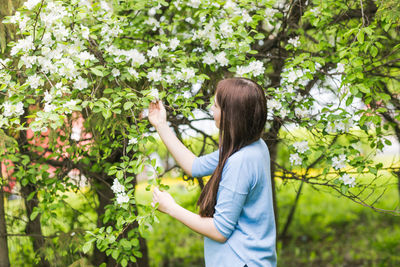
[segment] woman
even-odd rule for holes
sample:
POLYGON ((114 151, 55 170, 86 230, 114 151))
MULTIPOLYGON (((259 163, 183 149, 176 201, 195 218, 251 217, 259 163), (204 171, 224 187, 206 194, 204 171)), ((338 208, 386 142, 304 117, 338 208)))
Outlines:
POLYGON ((153 192, 153 203, 159 203, 158 209, 162 212, 166 213, 180 221, 193 230, 205 236, 204 249, 206 266, 227 266, 231 267, 276 266, 275 237, 275 224, 273 208, 270 172, 270 161, 268 149, 261 137, 265 125, 267 112, 265 96, 261 87, 251 80, 243 78, 231 78, 220 81, 217 85, 214 104, 211 108, 216 125, 219 129, 219 149, 208 155, 197 157, 182 144, 167 125, 165 109, 160 101, 151 104, 149 112, 149 121, 155 128, 170 152, 178 163, 188 175, 196 177, 211 175, 210 179, 202 191, 198 201, 199 209, 199 215, 191 212, 178 205, 168 193, 155 188, 153 192))

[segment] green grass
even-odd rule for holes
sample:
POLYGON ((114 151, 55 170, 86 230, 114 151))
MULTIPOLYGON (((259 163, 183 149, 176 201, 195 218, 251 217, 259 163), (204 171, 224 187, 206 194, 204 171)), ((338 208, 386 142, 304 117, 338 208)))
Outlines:
MULTIPOLYGON (((291 225, 289 229, 287 239, 278 241, 278 266, 400 266, 400 217, 376 212, 352 201, 327 188, 316 189, 309 185, 305 184, 291 225)), ((175 220, 163 214, 159 214, 160 223, 155 225, 153 231, 148 239, 149 251, 153 266, 203 266, 202 252, 203 254, 202 238, 175 220)), ((295 197, 299 185, 297 181, 284 184, 278 184, 279 228, 282 229, 295 197)), ((194 210, 199 191, 190 186, 188 190, 182 183, 171 184, 170 192, 178 202, 189 209, 194 210)), ((384 195, 376 204, 379 208, 393 209, 399 206, 399 194, 392 178, 387 177, 384 181, 376 181, 377 183, 390 184, 384 195)), ((138 200, 148 204, 151 200, 151 193, 138 190, 137 194, 138 200)), ((377 195, 381 190, 377 188, 377 195)), ((372 179, 368 177, 364 180, 372 179)))
MULTIPOLYGON (((376 212, 353 202, 345 198, 328 188, 320 188, 316 189, 309 185, 305 184, 291 225, 286 239, 278 241, 278 266, 400 266, 400 217, 376 212)), ((165 266, 204 266, 203 251, 203 238, 179 222, 164 214, 158 213, 159 223, 155 223, 147 239, 149 255, 152 267, 165 266)), ((80 194, 68 193, 67 204, 63 209, 55 210, 56 218, 42 219, 44 235, 50 235, 59 230, 66 233, 54 242, 47 243, 47 254, 51 256, 54 262, 61 262, 66 266, 83 257, 75 250, 83 242, 79 234, 71 236, 71 232, 84 228, 93 228, 96 215, 93 209, 87 206, 84 196, 80 194), (82 212, 84 214, 72 216, 69 205, 82 212), (61 255, 62 251, 67 251, 67 255, 61 255)), ((170 185, 170 192, 179 204, 192 211, 196 210, 196 202, 199 195, 199 188, 195 185, 176 179, 167 179, 162 182, 170 185)), ((29 238, 25 237, 10 237, 9 242, 11 266, 33 266, 34 257, 29 238)), ((279 229, 282 230, 284 224, 294 200, 299 186, 299 182, 293 181, 285 183, 277 183, 277 189, 279 229)), ((399 205, 399 193, 397 189, 397 181, 387 175, 382 179, 375 181, 377 185, 385 185, 386 191, 382 198, 376 203, 377 207, 387 209, 396 209, 399 205)), ((143 183, 138 186, 136 193, 136 199, 138 203, 147 204, 151 203, 151 192, 145 190, 147 183, 143 183)), ((7 214, 23 217, 23 203, 20 199, 7 202, 7 214)), ((22 232, 26 224, 18 220, 12 221, 8 216, 8 223, 13 225, 8 232, 18 233, 22 232)), ((382 191, 383 187, 378 187, 370 199, 376 198, 382 191)), ((359 177, 360 182, 371 181, 371 177, 359 177)), ((354 187, 353 192, 359 190, 354 187)), ((90 198, 90 194, 85 195, 90 198)))

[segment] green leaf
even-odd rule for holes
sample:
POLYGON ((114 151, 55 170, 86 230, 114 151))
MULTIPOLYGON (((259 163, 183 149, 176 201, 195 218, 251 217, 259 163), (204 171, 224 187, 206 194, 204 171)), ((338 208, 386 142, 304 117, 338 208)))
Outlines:
POLYGON ((364 85, 365 84, 360 84, 358 87, 361 92, 369 94, 367 93, 370 93, 370 88, 364 85))
POLYGON ((90 69, 94 75, 95 74, 97 76, 103 77, 104 76, 102 71, 96 68, 90 68, 90 69))
POLYGON ((90 249, 91 251, 92 246, 92 242, 87 242, 83 245, 82 249, 83 253, 87 254, 90 249))
POLYGON ((341 190, 342 194, 346 194, 348 191, 348 186, 347 186, 343 184, 341 186, 341 190))
POLYGON ((371 170, 369 171, 375 175, 377 174, 377 169, 373 167, 370 167, 369 165, 368 169, 371 170))
POLYGON ((131 249, 132 245, 127 239, 121 239, 120 243, 124 249, 128 250, 131 249))
POLYGON ((126 102, 123 107, 125 111, 126 110, 128 110, 135 104, 133 102, 126 102))
POLYGON ((364 43, 364 33, 361 29, 357 34, 357 39, 361 44, 364 43))
POLYGON ((27 200, 28 201, 29 201, 33 198, 36 193, 37 192, 32 192, 28 195, 27 200))
POLYGON ((126 267, 128 264, 128 262, 125 258, 121 260, 121 265, 122 267, 126 267))
POLYGON ((114 250, 112 253, 112 259, 113 257, 116 261, 118 257, 120 253, 120 251, 118 250, 114 250))
POLYGON ((376 57, 378 53, 378 49, 374 46, 371 46, 370 51, 370 52, 372 56, 372 57, 376 57))
POLYGON ((390 145, 388 146, 392 145, 391 141, 387 139, 384 140, 386 141, 384 141, 386 145, 390 145))
POLYGON ((106 109, 104 110, 102 110, 102 114, 105 119, 106 119, 110 118, 112 114, 110 110, 106 109))
POLYGON ((39 214, 40 213, 36 210, 35 210, 31 213, 30 218, 31 221, 35 220, 35 219, 39 214))
POLYGON ((123 171, 119 170, 121 171, 117 171, 116 176, 118 179, 122 179, 123 177, 123 171))
POLYGON ((257 33, 254 37, 254 39, 261 40, 259 39, 264 39, 265 37, 265 35, 261 33, 257 33))
POLYGON ((357 95, 358 91, 359 92, 357 87, 355 86, 350 86, 350 91, 352 95, 357 95))
POLYGON ((21 185, 24 186, 26 186, 28 184, 29 180, 27 178, 23 178, 21 181, 21 185))
POLYGON ((346 106, 348 106, 352 104, 354 97, 354 95, 351 95, 351 96, 347 98, 346 102, 346 106))

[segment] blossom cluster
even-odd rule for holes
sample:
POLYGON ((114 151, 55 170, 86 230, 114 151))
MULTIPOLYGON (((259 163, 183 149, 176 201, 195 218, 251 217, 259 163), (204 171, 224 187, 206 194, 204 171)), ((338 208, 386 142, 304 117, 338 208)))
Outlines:
POLYGON ((346 185, 350 187, 354 187, 356 184, 355 178, 350 176, 350 175, 346 173, 347 174, 344 174, 338 179, 343 182, 344 185, 346 185))
POLYGON ((294 165, 301 165, 302 163, 302 159, 300 155, 305 153, 309 150, 308 141, 301 141, 299 142, 295 142, 293 145, 297 153, 292 153, 289 158, 289 161, 294 165))
POLYGON ((240 76, 244 76, 246 74, 250 74, 250 76, 258 76, 264 73, 265 72, 265 68, 263 64, 263 62, 259 61, 255 60, 257 61, 253 61, 247 66, 237 66, 236 75, 242 77, 240 76))
POLYGON ((347 160, 346 155, 342 154, 341 155, 333 157, 332 160, 332 167, 337 170, 341 169, 346 167, 347 160))
POLYGON ((116 202, 121 205, 129 202, 129 197, 126 193, 125 191, 125 187, 121 184, 117 178, 115 178, 112 187, 111 185, 111 189, 116 195, 116 202))

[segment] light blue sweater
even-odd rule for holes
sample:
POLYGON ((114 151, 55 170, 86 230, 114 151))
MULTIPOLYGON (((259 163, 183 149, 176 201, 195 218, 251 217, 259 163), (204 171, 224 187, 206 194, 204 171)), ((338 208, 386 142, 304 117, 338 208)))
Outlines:
MULTIPOLYGON (((261 139, 241 149, 229 157, 224 167, 217 195, 217 203, 215 207, 214 223, 219 232, 228 239, 224 244, 205 237, 204 243, 205 263, 207 267, 242 267, 246 265, 250 267, 263 267, 276 266, 276 252, 275 247, 276 233, 272 197, 269 151, 264 141, 261 139)), ((197 177, 211 175, 218 163, 219 151, 196 158, 192 167, 192 176, 197 177)))

